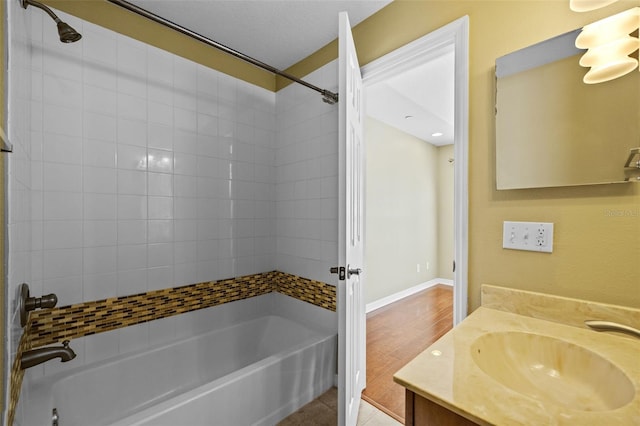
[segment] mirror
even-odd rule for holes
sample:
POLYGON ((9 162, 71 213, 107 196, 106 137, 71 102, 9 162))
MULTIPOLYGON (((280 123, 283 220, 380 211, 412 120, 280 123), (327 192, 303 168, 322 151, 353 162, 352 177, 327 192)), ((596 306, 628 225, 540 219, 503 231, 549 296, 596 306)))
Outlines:
POLYGON ((599 84, 584 84, 583 77, 588 70, 577 63, 584 51, 576 48, 574 42, 580 30, 576 30, 501 57, 496 60, 496 181, 498 190, 612 183, 625 181, 624 166, 632 148, 640 146, 640 73, 636 70, 620 78, 599 84))

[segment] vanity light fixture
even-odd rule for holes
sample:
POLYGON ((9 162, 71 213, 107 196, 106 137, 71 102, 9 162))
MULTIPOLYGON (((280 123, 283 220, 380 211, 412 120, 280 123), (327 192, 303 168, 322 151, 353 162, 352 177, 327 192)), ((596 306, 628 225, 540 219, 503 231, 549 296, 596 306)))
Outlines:
POLYGON ((575 44, 577 48, 588 49, 579 62, 581 66, 591 67, 582 80, 588 84, 600 83, 620 77, 634 70, 638 65, 638 59, 628 56, 640 48, 639 38, 629 35, 640 28, 640 6, 628 10, 585 26, 576 39, 575 44))
POLYGON ((576 12, 585 12, 593 10, 607 6, 617 1, 618 0, 570 0, 570 9, 576 12))

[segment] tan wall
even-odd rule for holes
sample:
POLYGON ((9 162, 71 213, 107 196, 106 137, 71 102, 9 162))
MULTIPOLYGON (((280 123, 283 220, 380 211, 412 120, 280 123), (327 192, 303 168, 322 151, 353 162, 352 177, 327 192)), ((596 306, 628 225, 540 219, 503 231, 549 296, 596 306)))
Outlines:
POLYGON ((438 149, 430 144, 372 118, 365 117, 366 164, 366 226, 365 262, 366 280, 365 303, 370 303, 438 277, 438 182, 438 149), (420 272, 417 271, 417 264, 421 265, 420 272))
MULTIPOLYGON (((470 115, 469 140, 470 160, 469 173, 469 305, 472 310, 480 304, 480 284, 487 283, 636 307, 640 307, 640 270, 637 266, 640 258, 640 184, 571 187, 507 191, 496 191, 495 184, 494 119, 493 114, 494 90, 494 65, 497 57, 640 4, 638 0, 620 1, 600 10, 581 14, 569 10, 568 1, 396 1, 355 28, 354 36, 361 64, 365 64, 462 16, 470 15, 469 111, 470 115), (555 222, 554 252, 550 254, 505 250, 501 248, 503 220, 555 222)), ((291 69, 304 72, 336 57, 335 42, 291 69)), ((278 80, 279 88, 285 84, 278 80)))
POLYGON ((438 249, 439 256, 438 261, 438 277, 453 280, 454 236, 454 165, 449 160, 454 158, 454 145, 448 145, 437 148, 438 156, 437 160, 438 172, 438 249))

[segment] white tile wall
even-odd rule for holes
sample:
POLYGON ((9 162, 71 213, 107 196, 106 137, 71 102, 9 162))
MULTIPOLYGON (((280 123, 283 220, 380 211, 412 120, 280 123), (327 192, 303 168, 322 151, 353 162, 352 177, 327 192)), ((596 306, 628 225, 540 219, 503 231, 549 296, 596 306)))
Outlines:
MULTIPOLYGON (((15 301, 19 283, 30 282, 33 277, 39 279, 38 272, 42 270, 43 260, 41 256, 30 256, 34 238, 42 251, 44 229, 42 219, 42 167, 38 165, 42 157, 41 130, 41 121, 38 116, 34 121, 30 117, 32 93, 42 98, 41 75, 32 63, 32 56, 36 57, 35 63, 38 64, 36 51, 33 56, 28 42, 32 28, 41 27, 42 16, 34 17, 24 14, 18 2, 6 2, 7 23, 7 32, 12 36, 8 38, 9 64, 8 80, 6 86, 9 107, 7 108, 8 122, 6 130, 10 141, 13 145, 13 153, 6 156, 8 194, 7 207, 9 250, 8 284, 7 334, 9 338, 3 346, 4 355, 3 378, 11 377, 9 373, 22 332, 15 301), (31 213, 34 208, 37 213, 32 217, 31 213)), ((8 380, 4 380, 7 385, 4 394, 6 399, 3 406, 8 408, 8 380)))
MULTIPOLYGON (((54 291, 62 305, 259 272, 275 269, 275 138, 275 94, 60 12, 61 17, 84 35, 80 42, 70 45, 59 43, 39 9, 12 10, 12 79, 10 136, 17 149, 10 157, 10 290, 14 291, 20 282, 29 282, 33 296, 54 291)), ((148 345, 148 324, 117 332, 118 353, 148 345)), ((104 339, 76 339, 72 346, 79 355, 73 366, 101 358, 104 339)), ((65 367, 51 362, 30 371, 28 375, 49 374, 65 367)), ((14 330, 13 339, 19 338, 19 330, 14 330)))
MULTIPOLYGON (((319 94, 299 85, 291 85, 277 93, 277 122, 278 126, 276 155, 277 243, 277 268, 281 271, 333 284, 337 283, 336 276, 329 274, 329 267, 337 265, 338 209, 338 106, 323 103, 319 94)), ((333 61, 304 78, 311 83, 335 92, 338 86, 337 61, 333 61)))

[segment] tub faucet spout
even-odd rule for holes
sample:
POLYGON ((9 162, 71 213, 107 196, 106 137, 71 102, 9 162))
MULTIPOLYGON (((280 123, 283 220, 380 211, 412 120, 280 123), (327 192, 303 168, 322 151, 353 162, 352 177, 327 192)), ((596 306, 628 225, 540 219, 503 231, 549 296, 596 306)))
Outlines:
POLYGON ((608 321, 592 320, 585 321, 585 325, 597 331, 611 331, 624 333, 635 337, 640 339, 640 330, 634 328, 630 326, 613 322, 608 321))
POLYGON ((30 350, 23 353, 21 359, 21 369, 26 369, 40 364, 56 357, 60 358, 61 362, 66 362, 75 358, 76 356, 75 352, 69 347, 69 340, 63 342, 63 346, 47 347, 30 350))

